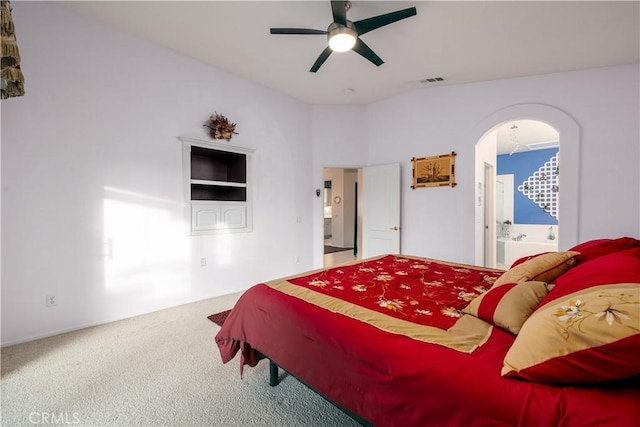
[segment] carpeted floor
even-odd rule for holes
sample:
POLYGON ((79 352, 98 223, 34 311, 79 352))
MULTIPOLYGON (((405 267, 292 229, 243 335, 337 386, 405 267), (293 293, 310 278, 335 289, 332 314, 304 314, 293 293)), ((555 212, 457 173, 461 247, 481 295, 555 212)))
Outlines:
POLYGON ((227 364, 222 365, 214 338, 220 327, 206 319, 212 313, 218 313, 233 307, 240 293, 159 311, 145 315, 1 349, 1 425, 6 427, 60 424, 82 426, 169 426, 191 427, 212 426, 236 427, 259 426, 359 426, 356 422, 292 377, 282 372, 280 386, 270 387, 268 383, 268 361, 262 361, 254 368, 245 368, 243 378, 239 372, 239 356, 227 364))
POLYGON ((354 249, 352 248, 343 248, 325 245, 324 248, 324 254, 346 251, 351 251, 354 249))

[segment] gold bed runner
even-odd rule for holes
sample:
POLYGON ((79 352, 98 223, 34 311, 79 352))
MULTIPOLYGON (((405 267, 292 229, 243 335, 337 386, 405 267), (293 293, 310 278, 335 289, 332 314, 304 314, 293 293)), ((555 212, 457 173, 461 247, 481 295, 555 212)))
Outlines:
POLYGON ((387 332, 403 335, 416 340, 428 343, 436 344, 465 353, 471 353, 488 340, 492 330, 491 325, 475 317, 468 315, 464 315, 458 319, 454 326, 446 330, 435 327, 421 325, 392 317, 312 290, 304 287, 293 284, 284 279, 279 279, 264 283, 268 286, 291 296, 305 301, 309 303, 369 324, 377 328, 387 332))

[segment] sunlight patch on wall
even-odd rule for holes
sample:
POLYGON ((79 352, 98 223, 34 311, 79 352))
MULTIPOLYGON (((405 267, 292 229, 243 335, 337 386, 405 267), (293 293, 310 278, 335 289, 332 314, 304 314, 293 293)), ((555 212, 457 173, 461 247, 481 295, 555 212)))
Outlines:
POLYGON ((210 236, 206 241, 204 248, 205 253, 209 252, 214 257, 211 261, 211 265, 217 267, 228 267, 234 263, 234 256, 238 254, 238 250, 234 246, 234 236, 236 239, 240 236, 233 234, 219 234, 214 236, 210 236))
POLYGON ((140 294, 149 298, 158 299, 189 292, 189 267, 190 251, 185 237, 179 203, 110 187, 105 187, 106 196, 104 200, 105 286, 108 292, 140 294))

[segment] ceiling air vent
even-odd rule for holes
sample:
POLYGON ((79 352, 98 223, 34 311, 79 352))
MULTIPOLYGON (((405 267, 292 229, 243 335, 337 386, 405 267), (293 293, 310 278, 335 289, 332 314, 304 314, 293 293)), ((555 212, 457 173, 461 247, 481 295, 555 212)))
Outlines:
POLYGON ((440 77, 435 77, 433 78, 427 78, 419 80, 421 84, 422 83, 431 83, 444 81, 444 78, 440 77))

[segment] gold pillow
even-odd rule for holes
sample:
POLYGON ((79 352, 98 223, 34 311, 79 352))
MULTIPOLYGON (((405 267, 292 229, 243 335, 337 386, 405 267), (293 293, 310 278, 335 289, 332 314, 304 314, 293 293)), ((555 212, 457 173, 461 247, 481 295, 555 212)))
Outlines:
POLYGON ((511 283, 492 288, 476 298, 462 311, 515 334, 518 334, 522 326, 541 301, 547 294, 552 286, 540 281, 529 281, 517 283, 511 283))
POLYGON ((574 251, 565 251, 563 252, 551 252, 540 255, 526 261, 514 267, 507 271, 495 281, 492 287, 496 287, 509 283, 515 283, 523 281, 539 281, 547 283, 551 283, 559 276, 571 268, 576 262, 576 257, 581 253, 574 251))
POLYGON ((525 323, 505 357, 502 376, 541 382, 573 384, 603 382, 631 377, 640 374, 638 359, 640 352, 640 283, 623 283, 589 287, 559 298, 535 311, 525 323))

